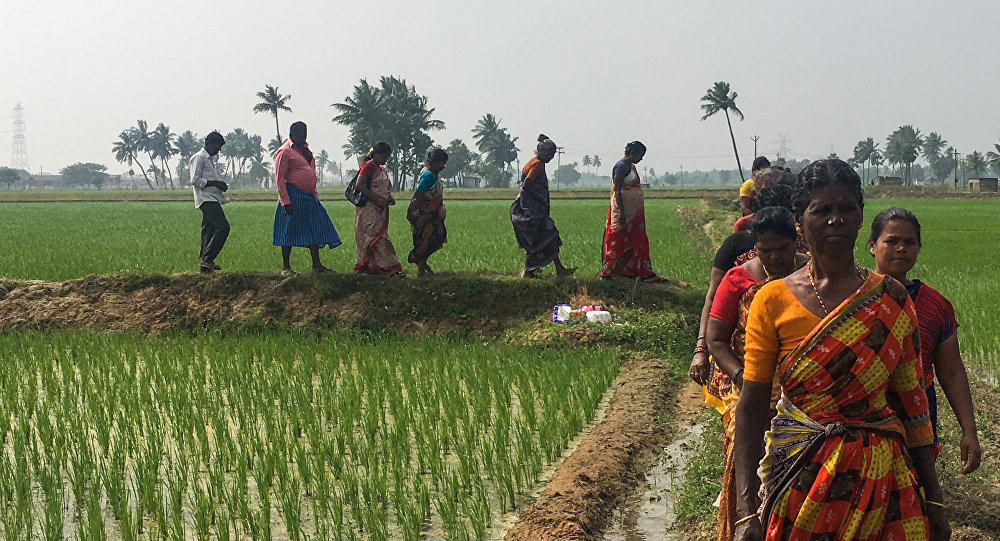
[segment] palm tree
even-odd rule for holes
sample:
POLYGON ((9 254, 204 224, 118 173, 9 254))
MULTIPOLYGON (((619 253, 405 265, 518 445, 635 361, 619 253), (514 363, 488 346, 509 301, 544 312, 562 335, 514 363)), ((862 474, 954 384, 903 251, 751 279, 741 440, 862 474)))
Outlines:
POLYGON ((507 170, 512 162, 516 160, 519 150, 516 146, 517 137, 511 138, 506 129, 500 126, 500 121, 492 114, 488 113, 478 121, 472 130, 473 136, 476 141, 477 148, 484 156, 484 161, 500 169, 507 170))
POLYGON ((865 163, 868 163, 872 153, 875 149, 876 145, 874 142, 873 138, 869 137, 858 142, 854 148, 853 153, 853 160, 861 167, 865 177, 865 181, 867 181, 868 177, 865 163))
POLYGON ((947 143, 937 132, 931 132, 926 136, 924 137, 921 149, 921 154, 928 162, 928 164, 933 165, 937 160, 941 158, 941 151, 946 147, 947 143))
POLYGON ((919 130, 910 125, 904 125, 896 129, 887 139, 886 157, 890 162, 902 166, 905 185, 912 185, 911 177, 912 165, 916 160, 923 145, 923 139, 919 130))
POLYGON ((588 171, 589 173, 589 168, 591 165, 591 160, 589 155, 585 155, 582 160, 582 164, 584 167, 588 167, 588 171))
POLYGON ((161 170, 166 171, 169 181, 171 189, 174 189, 172 174, 167 162, 173 155, 177 154, 177 150, 174 146, 174 141, 176 137, 165 124, 160 122, 151 134, 150 143, 152 147, 152 154, 154 158, 159 158, 162 166, 161 170))
MULTIPOLYGON (((137 119, 136 127, 132 128, 137 152, 146 152, 150 162, 150 171, 153 171, 153 165, 155 162, 152 153, 153 149, 152 134, 149 130, 147 122, 141 119, 137 119)), ((154 171, 154 177, 158 185, 161 181, 161 177, 158 173, 154 171)))
POLYGON ((410 173, 416 178, 420 157, 434 143, 428 132, 445 128, 443 122, 432 118, 435 109, 429 107, 427 97, 420 95, 414 86, 407 83, 405 79, 394 76, 382 76, 376 88, 363 79, 354 88, 353 93, 342 102, 330 105, 339 113, 333 121, 350 127, 350 136, 344 147, 346 157, 364 154, 374 142, 381 140, 388 142, 394 150, 386 166, 392 173, 394 189, 401 189, 410 173))
POLYGON ((185 185, 189 172, 188 170, 191 157, 200 150, 202 144, 197 135, 190 130, 187 130, 178 136, 174 144, 175 149, 177 154, 180 158, 176 168, 180 185, 185 185))
POLYGON ((701 99, 702 101, 701 108, 705 113, 701 119, 703 121, 721 111, 725 113, 741 179, 745 180, 742 170, 735 139, 732 128, 729 114, 729 110, 742 121, 744 117, 743 113, 738 109, 735 102, 737 95, 736 91, 731 91, 729 83, 721 81, 714 84, 701 99))
POLYGON ((974 151, 965 157, 963 165, 968 169, 974 170, 975 178, 979 178, 982 170, 986 168, 986 159, 982 153, 977 151, 974 151))
POLYGON ((284 142, 280 136, 276 136, 276 137, 269 141, 267 146, 267 150, 271 157, 273 158, 277 151, 283 144, 284 142))
POLYGON ((322 183, 324 179, 324 172, 328 163, 329 163, 330 159, 328 152, 324 149, 321 149, 315 156, 315 163, 317 170, 319 178, 319 182, 322 183))
POLYGON ((478 148, 483 142, 495 138, 497 133, 501 130, 498 119, 491 113, 486 113, 476 124, 472 130, 473 136, 477 143, 478 148))
POLYGON ((138 164, 140 169, 149 188, 153 191, 155 188, 138 159, 138 146, 135 137, 135 133, 133 129, 128 129, 120 132, 118 140, 113 143, 112 151, 115 153, 115 159, 120 163, 126 163, 130 168, 134 162, 138 164))
POLYGON ((598 169, 602 164, 599 156, 595 154, 591 159, 591 163, 594 168, 595 174, 597 174, 598 169))
POLYGON ((869 159, 870 164, 875 167, 875 177, 878 177, 879 170, 879 166, 883 163, 884 155, 882 151, 877 148, 878 144, 874 144, 875 147, 869 159))
POLYGON ((339 114, 332 119, 333 121, 351 128, 352 133, 358 133, 368 146, 377 141, 383 131, 385 115, 382 105, 383 98, 378 88, 370 85, 364 78, 354 88, 352 96, 345 98, 344 102, 331 104, 339 114))
POLYGON ((331 175, 336 176, 340 178, 341 182, 343 182, 342 173, 343 171, 340 165, 336 161, 330 160, 326 168, 331 174, 331 175))
POLYGON ((292 112, 291 108, 286 105, 292 96, 279 94, 277 86, 265 85, 265 90, 256 94, 262 101, 254 106, 252 110, 255 114, 264 112, 272 114, 275 120, 277 137, 281 140, 281 132, 278 120, 278 111, 285 111, 292 112))
POLYGON ((994 146, 997 151, 991 151, 987 152, 986 157, 987 163, 994 173, 1000 174, 1000 143, 995 143, 994 146))

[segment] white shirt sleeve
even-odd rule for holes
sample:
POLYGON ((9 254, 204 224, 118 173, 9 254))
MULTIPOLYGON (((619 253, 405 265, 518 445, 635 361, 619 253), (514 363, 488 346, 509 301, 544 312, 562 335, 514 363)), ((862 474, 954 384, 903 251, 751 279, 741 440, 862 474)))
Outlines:
POLYGON ((207 184, 208 180, 202 176, 203 166, 203 158, 200 154, 196 154, 193 158, 190 165, 191 185, 192 185, 198 188, 205 188, 207 184))

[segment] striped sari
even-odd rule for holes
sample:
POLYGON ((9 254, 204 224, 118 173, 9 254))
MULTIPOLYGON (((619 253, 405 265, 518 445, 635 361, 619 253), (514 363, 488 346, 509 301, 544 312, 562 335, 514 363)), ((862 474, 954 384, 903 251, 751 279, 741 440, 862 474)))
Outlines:
MULTIPOLYGON (((926 396, 920 383, 919 342, 916 313, 904 287, 893 279, 871 272, 857 292, 826 316, 793 351, 778 362, 776 375, 784 391, 766 437, 766 453, 760 465, 762 503, 760 513, 767 540, 813 540, 912 541, 928 539, 928 523, 922 490, 906 448, 930 445, 933 440, 926 396)), ((752 312, 749 324, 765 326, 752 312)))

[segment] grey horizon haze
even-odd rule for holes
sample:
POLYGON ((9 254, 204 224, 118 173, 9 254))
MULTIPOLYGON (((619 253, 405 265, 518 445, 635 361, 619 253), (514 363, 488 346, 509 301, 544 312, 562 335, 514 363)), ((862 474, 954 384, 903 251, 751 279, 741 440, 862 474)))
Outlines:
POLYGON ((650 148, 643 165, 660 171, 736 168, 724 115, 701 121, 700 98, 716 80, 730 83, 746 119, 733 125, 745 170, 753 159, 752 134, 760 135, 759 152, 773 158, 779 133, 790 133, 791 158, 819 158, 833 150, 847 158, 858 140, 869 136, 881 143, 898 126, 911 123, 925 134, 935 130, 962 153, 990 150, 1000 140, 997 24, 1000 20, 1000 2, 983 0, 946 3, 927 1, 602 2, 594 0, 535 2, 516 0, 500 3, 447 1, 317 2, 282 3, 261 1, 163 2, 95 0, 54 4, 9 2, 0 41, 4 84, 0 86, 0 166, 11 159, 11 108, 19 101, 24 107, 31 169, 53 172, 78 161, 104 164, 112 174, 129 169, 113 160, 112 142, 138 119, 165 124, 176 134, 189 129, 202 137, 215 128, 225 133, 238 127, 271 140, 274 118, 250 111, 265 84, 276 85, 294 112, 279 114, 283 137, 295 119, 309 124, 309 144, 343 163, 347 129, 330 121, 336 113, 330 104, 343 101, 363 77, 376 84, 380 75, 397 75, 416 87, 448 129, 430 134, 438 145, 460 137, 472 148, 471 127, 486 113, 494 113, 518 140, 521 164, 532 155, 537 134, 545 133, 566 149, 564 164, 598 153, 606 175, 628 141, 639 139, 650 148))

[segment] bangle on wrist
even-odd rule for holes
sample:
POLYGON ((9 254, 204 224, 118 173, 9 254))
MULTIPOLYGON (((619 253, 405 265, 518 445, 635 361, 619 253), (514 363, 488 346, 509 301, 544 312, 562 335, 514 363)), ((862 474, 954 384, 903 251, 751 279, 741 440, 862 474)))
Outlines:
POLYGON ((702 353, 708 353, 708 351, 706 347, 701 345, 696 345, 694 352, 695 354, 702 353))
POLYGON ((734 381, 738 377, 742 377, 742 375, 744 371, 744 367, 740 367, 734 371, 730 377, 730 379, 734 381))

